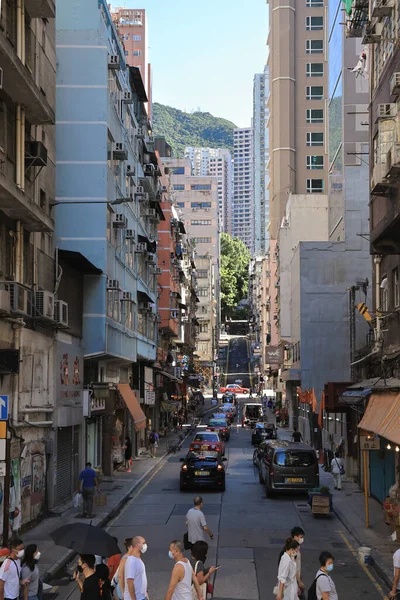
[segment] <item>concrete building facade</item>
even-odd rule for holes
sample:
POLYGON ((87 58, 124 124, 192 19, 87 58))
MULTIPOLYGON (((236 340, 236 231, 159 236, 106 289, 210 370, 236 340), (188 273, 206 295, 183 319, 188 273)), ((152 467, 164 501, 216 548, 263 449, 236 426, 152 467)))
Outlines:
POLYGON ((255 255, 264 255, 269 247, 269 191, 268 187, 269 181, 268 169, 269 159, 268 125, 269 115, 268 99, 269 91, 269 67, 265 66, 263 73, 254 75, 253 88, 253 118, 252 122, 253 138, 253 158, 254 180, 254 247, 255 255))
POLYGON ((234 154, 233 171, 234 175, 232 213, 232 236, 241 239, 252 254, 254 253, 254 216, 253 193, 253 141, 252 128, 238 128, 234 130, 234 154))

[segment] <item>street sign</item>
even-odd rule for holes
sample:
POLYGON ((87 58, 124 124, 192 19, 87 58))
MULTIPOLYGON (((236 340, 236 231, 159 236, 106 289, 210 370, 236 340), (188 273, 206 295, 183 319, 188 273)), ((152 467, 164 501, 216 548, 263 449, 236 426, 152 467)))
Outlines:
POLYGON ((0 463, 0 477, 5 477, 6 475, 6 462, 2 461, 0 463))
POLYGON ((1 395, 0 398, 0 421, 4 421, 8 420, 8 396, 6 395, 1 395))
POLYGON ((6 459, 6 439, 0 439, 0 461, 5 461, 6 459))
POLYGON ((371 435, 360 435, 360 450, 366 450, 364 451, 375 450, 380 450, 380 438, 375 438, 375 436, 371 435))

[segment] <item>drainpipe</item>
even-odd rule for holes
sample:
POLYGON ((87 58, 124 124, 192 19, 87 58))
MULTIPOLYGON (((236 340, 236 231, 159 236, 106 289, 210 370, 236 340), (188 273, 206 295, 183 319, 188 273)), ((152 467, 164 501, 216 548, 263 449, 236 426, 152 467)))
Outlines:
POLYGON ((21 0, 21 60, 25 66, 25 8, 24 4, 25 0, 21 0))
POLYGON ((21 114, 20 137, 20 177, 20 183, 22 191, 24 191, 25 185, 25 110, 21 105, 21 114))
POLYGON ((16 108, 16 130, 15 134, 16 142, 16 184, 18 188, 21 188, 21 172, 20 168, 21 150, 21 138, 20 134, 21 124, 21 105, 17 103, 16 108))
POLYGON ((381 340, 381 318, 379 313, 380 303, 380 292, 381 270, 381 260, 382 258, 379 254, 374 257, 375 270, 375 274, 376 296, 375 300, 376 308, 376 317, 375 340, 375 345, 378 350, 381 340))
POLYGON ((17 20, 17 54, 18 58, 22 61, 22 0, 17 0, 16 14, 17 20))

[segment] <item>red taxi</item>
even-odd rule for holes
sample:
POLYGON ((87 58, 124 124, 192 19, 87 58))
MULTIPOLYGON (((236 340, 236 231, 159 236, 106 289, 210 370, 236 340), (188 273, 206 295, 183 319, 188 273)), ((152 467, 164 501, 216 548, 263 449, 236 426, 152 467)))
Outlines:
POLYGON ((195 452, 204 452, 209 451, 216 452, 220 453, 221 457, 225 455, 225 443, 221 440, 219 435, 215 432, 210 432, 206 431, 206 432, 197 433, 194 438, 190 445, 190 451, 195 452))
POLYGON ((208 423, 206 431, 210 431, 218 433, 221 439, 225 441, 229 440, 230 436, 230 426, 227 421, 224 414, 225 419, 215 418, 211 418, 208 423))

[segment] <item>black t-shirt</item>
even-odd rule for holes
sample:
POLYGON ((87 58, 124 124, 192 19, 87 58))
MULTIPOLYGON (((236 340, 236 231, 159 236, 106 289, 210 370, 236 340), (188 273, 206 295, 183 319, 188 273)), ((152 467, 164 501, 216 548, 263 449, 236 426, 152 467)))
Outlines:
POLYGON ((302 434, 300 432, 296 431, 294 433, 293 431, 292 437, 293 441, 298 443, 299 442, 300 442, 302 438, 302 434))
POLYGON ((196 559, 191 558, 190 561, 191 564, 196 573, 196 575, 202 571, 205 577, 208 573, 208 568, 205 567, 203 562, 199 560, 198 562, 196 559), (196 569, 196 565, 197 563, 197 567, 196 569))
POLYGON ((94 574, 85 579, 83 585, 83 589, 81 595, 81 600, 100 600, 100 586, 98 577, 94 574))
POLYGON ((125 460, 129 460, 132 456, 132 443, 127 441, 126 443, 125 454, 125 460))

